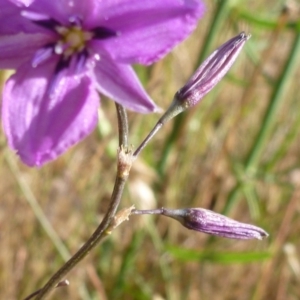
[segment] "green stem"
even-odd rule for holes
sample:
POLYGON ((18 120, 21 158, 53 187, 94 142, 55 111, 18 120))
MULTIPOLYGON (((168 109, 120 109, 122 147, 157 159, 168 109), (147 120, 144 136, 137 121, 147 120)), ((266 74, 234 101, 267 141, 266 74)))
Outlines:
MULTIPOLYGON (((287 56, 287 61, 279 78, 276 84, 272 95, 271 96, 269 105, 262 120, 262 124, 248 156, 246 160, 245 167, 245 175, 251 176, 255 172, 260 160, 262 154, 265 148, 266 144, 270 137, 274 124, 276 121, 277 114, 284 100, 284 91, 290 78, 292 77, 293 73, 298 66, 297 61, 298 57, 298 53, 300 53, 300 36, 299 32, 297 32, 290 52, 287 56)), ((235 203, 239 197, 243 183, 241 182, 234 187, 229 196, 225 207, 223 211, 224 214, 228 213, 235 203)))
POLYGON ((12 156, 10 152, 6 151, 4 155, 9 167, 19 186, 26 200, 29 204, 42 227, 45 231, 54 245, 61 257, 66 261, 70 258, 70 254, 67 248, 58 235, 47 218, 33 192, 29 185, 22 174, 15 160, 12 156))
POLYGON ((298 55, 300 52, 300 34, 297 33, 286 63, 282 72, 278 80, 272 95, 270 103, 265 114, 263 118, 263 122, 254 144, 246 161, 245 168, 246 174, 256 169, 258 163, 269 137, 270 137, 273 127, 273 126, 276 121, 277 114, 280 108, 281 103, 283 103, 284 99, 284 91, 290 78, 292 77, 294 71, 298 65, 297 63, 298 55))
POLYGON ((228 13, 227 5, 229 1, 227 0, 220 0, 217 5, 215 13, 212 18, 211 23, 209 26, 209 30, 204 40, 203 46, 199 55, 197 63, 195 69, 196 70, 200 64, 204 61, 204 59, 208 56, 213 44, 215 36, 217 36, 218 32, 220 32, 220 28, 222 25, 223 20, 224 20, 228 13))
POLYGON ((128 147, 128 131, 129 133, 128 124, 128 119, 126 109, 121 105, 117 103, 115 103, 117 113, 118 125, 119 144, 120 148, 122 146, 126 147, 124 148, 128 147))
POLYGON ((291 145, 299 135, 300 131, 300 119, 297 115, 295 120, 292 125, 291 123, 291 128, 285 137, 280 148, 275 152, 273 156, 268 162, 265 167, 266 172, 271 172, 271 171, 275 166, 277 162, 278 162, 284 157, 291 147, 291 145))

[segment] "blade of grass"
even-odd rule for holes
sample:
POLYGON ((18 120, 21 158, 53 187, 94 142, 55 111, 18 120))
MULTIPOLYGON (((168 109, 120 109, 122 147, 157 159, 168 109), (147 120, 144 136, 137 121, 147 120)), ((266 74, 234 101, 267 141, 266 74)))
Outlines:
MULTIPOLYGON (((160 268, 164 281, 164 286, 166 293, 166 299, 177 299, 177 295, 175 293, 176 288, 173 288, 173 283, 174 285, 172 270, 167 260, 166 260, 162 255, 161 258, 158 263, 159 263, 160 268)), ((149 225, 147 228, 148 232, 152 238, 153 244, 157 252, 162 253, 164 252, 164 243, 158 231, 158 227, 153 218, 149 218, 149 225)))
MULTIPOLYGON (((260 28, 261 29, 275 30, 277 26, 277 20, 272 20, 268 19, 264 16, 259 16, 244 10, 236 12, 235 13, 237 18, 241 21, 241 20, 245 21, 251 25, 252 26, 256 26, 260 28)), ((286 29, 293 29, 293 30, 297 29, 298 25, 299 22, 295 22, 291 21, 286 23, 283 28, 286 29)))
POLYGON ((137 231, 139 232, 135 232, 128 247, 123 253, 122 257, 122 261, 119 272, 114 285, 114 289, 112 291, 112 298, 115 299, 119 299, 126 288, 126 285, 131 284, 131 281, 128 281, 128 277, 130 277, 129 273, 131 272, 134 267, 134 264, 137 257, 137 253, 140 251, 141 245, 144 239, 145 234, 144 231, 137 231))
MULTIPOLYGON (((8 149, 4 151, 4 156, 7 163, 15 179, 27 202, 30 206, 33 212, 36 217, 58 252, 61 257, 63 261, 67 261, 71 256, 70 252, 58 235, 47 218, 38 202, 29 185, 23 176, 14 158, 13 158, 12 154, 8 149)), ((87 300, 91 298, 86 287, 83 282, 78 288, 79 290, 80 297, 87 300)))
POLYGON ((272 256, 270 252, 214 252, 209 250, 205 251, 200 251, 197 249, 185 249, 180 247, 174 246, 167 246, 166 250, 176 259, 184 262, 197 261, 205 261, 213 263, 228 264, 244 264, 264 261, 268 260, 272 256))
MULTIPOLYGON (((275 167, 278 162, 282 160, 289 150, 292 144, 296 139, 299 135, 300 129, 300 118, 297 116, 295 116, 295 120, 293 124, 291 124, 290 129, 287 133, 284 140, 281 145, 281 146, 274 154, 272 158, 271 157, 267 164, 265 168, 266 172, 270 172, 275 167)), ((298 112, 298 108, 297 106, 297 110, 298 112)))
MULTIPOLYGON (((245 163, 245 174, 251 178, 255 173, 266 144, 270 137, 273 129, 274 124, 276 121, 277 114, 284 100, 284 92, 287 86, 289 81, 292 77, 295 70, 298 66, 297 61, 299 59, 300 47, 300 36, 299 32, 296 32, 293 44, 289 53, 287 56, 287 60, 280 75, 272 93, 268 107, 262 120, 261 126, 256 138, 253 143, 252 147, 248 156, 245 163)), ((232 190, 229 196, 225 207, 223 213, 227 214, 233 206, 239 197, 243 183, 239 182, 232 190)))
POLYGON ((46 233, 50 239, 60 255, 63 259, 65 261, 69 259, 70 255, 69 251, 60 238, 48 220, 37 200, 30 187, 25 179, 21 173, 15 160, 12 156, 12 154, 9 150, 5 150, 5 158, 10 169, 15 179, 27 202, 30 206, 39 222, 46 233))

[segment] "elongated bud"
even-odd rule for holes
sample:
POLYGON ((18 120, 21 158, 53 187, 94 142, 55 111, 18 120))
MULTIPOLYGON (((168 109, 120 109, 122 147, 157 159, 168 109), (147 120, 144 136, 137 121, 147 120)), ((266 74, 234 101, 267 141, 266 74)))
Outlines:
POLYGON ((217 49, 204 61, 189 80, 186 85, 179 90, 175 95, 173 100, 170 106, 158 121, 152 130, 141 144, 136 150, 133 155, 135 159, 141 151, 164 124, 185 110, 195 105, 223 78, 230 68, 240 52, 245 43, 250 37, 243 32, 231 39, 217 49))
POLYGON ((238 239, 262 239, 269 235, 262 229, 253 225, 248 224, 239 222, 209 210, 205 209, 198 208, 178 209, 174 210, 162 208, 162 214, 169 217, 173 218, 177 220, 184 226, 190 229, 202 232, 209 234, 220 236, 227 238, 238 239))
POLYGON ((245 43, 251 36, 242 32, 222 45, 209 56, 200 66, 189 80, 175 95, 173 101, 161 120, 164 123, 188 108, 197 104, 225 75, 227 73, 239 54, 245 43))
POLYGON ((184 102, 187 107, 193 106, 199 102, 203 97, 206 94, 223 78, 229 70, 232 65, 243 47, 245 43, 250 37, 250 35, 247 35, 243 32, 231 39, 221 46, 210 55, 200 66, 196 71, 194 75, 190 78, 186 85, 177 92, 175 96, 179 101, 184 102))

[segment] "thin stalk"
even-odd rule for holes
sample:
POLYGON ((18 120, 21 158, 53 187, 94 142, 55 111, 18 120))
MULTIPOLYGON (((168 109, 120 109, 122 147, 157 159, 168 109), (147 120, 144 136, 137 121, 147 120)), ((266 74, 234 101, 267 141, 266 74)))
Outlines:
POLYGON ((82 247, 55 273, 41 290, 37 296, 37 300, 43 299, 54 289, 58 282, 60 282, 64 276, 66 276, 82 259, 94 248, 95 248, 102 239, 107 236, 106 228, 109 226, 115 214, 120 202, 125 184, 127 178, 116 176, 115 186, 111 198, 111 202, 108 210, 104 218, 98 227, 92 235, 82 247))
POLYGON ((159 215, 163 214, 164 209, 162 208, 158 209, 148 210, 139 210, 135 209, 131 211, 131 215, 146 215, 144 214, 151 215, 159 215))
POLYGON ((163 123, 159 121, 158 121, 154 127, 143 141, 135 151, 133 154, 133 157, 137 157, 139 154, 146 146, 149 142, 154 136, 161 128, 163 125, 163 123))
MULTIPOLYGON (((39 290, 38 290, 34 292, 25 298, 24 300, 28 300, 32 299, 40 293, 41 289, 39 290)), ((63 280, 63 281, 58 283, 55 288, 68 286, 69 285, 69 281, 67 280, 63 280)))
MULTIPOLYGON (((4 156, 12 173, 16 180, 26 200, 30 206, 39 222, 46 233, 62 258, 65 263, 71 256, 71 255, 68 249, 62 241, 48 220, 39 203, 30 186, 22 174, 14 158, 9 151, 4 151, 4 156)), ((79 287, 79 291, 82 299, 91 299, 87 295, 87 291, 85 285, 79 287)), ((31 299, 38 294, 40 290, 29 295, 26 299, 31 299)), ((61 284, 56 287, 64 286, 61 284)))
POLYGON ((292 77, 294 71, 298 66, 297 61, 300 50, 300 34, 297 33, 293 44, 286 63, 273 92, 269 106, 263 118, 263 122, 254 144, 246 161, 245 169, 247 173, 256 168, 267 141, 271 134, 280 106, 284 100, 284 91, 286 87, 290 77, 292 77))
POLYGON ((204 39, 204 43, 200 54, 199 55, 198 60, 196 66, 194 70, 196 70, 198 67, 208 55, 213 43, 215 37, 220 31, 220 27, 222 26, 222 22, 226 16, 228 12, 227 8, 227 4, 231 1, 225 0, 220 0, 217 5, 216 8, 215 12, 211 20, 211 22, 209 26, 208 25, 209 30, 207 34, 204 39))
POLYGON ((291 125, 291 128, 285 137, 280 148, 276 151, 271 159, 267 163, 265 168, 267 172, 269 172, 275 167, 276 163, 280 161, 286 154, 291 148, 291 145, 296 139, 299 135, 300 131, 300 119, 297 115, 295 122, 291 125))
POLYGON ((124 146, 124 147, 128 147, 128 131, 129 133, 128 126, 128 119, 127 115, 126 110, 123 106, 115 102, 117 114, 118 124, 119 143, 119 147, 124 146))
POLYGON ((131 165, 131 161, 126 159, 127 155, 131 155, 122 149, 127 147, 128 127, 126 111, 119 105, 117 105, 117 111, 119 131, 119 143, 120 149, 118 157, 118 166, 117 173, 109 207, 104 218, 98 227, 88 240, 48 281, 44 287, 39 291, 36 298, 37 300, 44 299, 71 270, 94 248, 98 245, 101 240, 109 234, 106 230, 111 223, 115 215, 121 200, 125 184, 128 177, 131 165))
POLYGON ((163 115, 158 121, 154 127, 142 142, 138 147, 133 154, 133 157, 136 158, 139 154, 146 146, 149 142, 154 136, 161 128, 163 125, 186 109, 187 108, 183 105, 182 105, 176 101, 176 96, 169 107, 163 115))
POLYGON ((30 206, 43 229, 49 237, 52 242, 60 255, 66 262, 70 257, 69 251, 56 232, 48 220, 31 189, 21 172, 15 160, 12 156, 10 152, 5 151, 4 155, 7 162, 11 171, 17 182, 26 200, 30 206))
MULTIPOLYGON (((297 32, 290 52, 287 56, 287 61, 279 78, 276 84, 272 95, 270 101, 269 105, 262 120, 262 124, 248 156, 246 160, 245 167, 245 173, 251 176, 253 171, 255 172, 258 164, 267 142, 269 140, 280 107, 284 100, 284 91, 287 85, 295 70, 298 66, 297 61, 298 57, 298 53, 300 53, 300 34, 297 32)), ((240 194, 241 188, 244 183, 238 183, 234 188, 231 193, 229 197, 223 212, 222 213, 226 214, 232 208, 234 204, 237 200, 240 194)))

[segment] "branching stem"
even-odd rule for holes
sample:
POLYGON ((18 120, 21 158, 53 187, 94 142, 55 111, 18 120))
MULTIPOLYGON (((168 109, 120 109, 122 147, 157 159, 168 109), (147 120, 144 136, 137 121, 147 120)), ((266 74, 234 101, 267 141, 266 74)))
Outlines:
POLYGON ((121 105, 117 104, 116 105, 118 119, 119 137, 119 145, 117 174, 116 176, 114 188, 112 193, 109 207, 104 218, 98 227, 84 245, 60 268, 49 280, 44 287, 28 296, 26 299, 32 299, 35 295, 37 300, 44 299, 62 280, 92 249, 96 247, 103 238, 109 234, 106 230, 115 216, 117 210, 121 200, 125 184, 129 174, 132 160, 130 160, 131 154, 127 152, 128 142, 128 128, 127 115, 125 110, 121 105), (125 158, 129 156, 129 160, 125 158))

